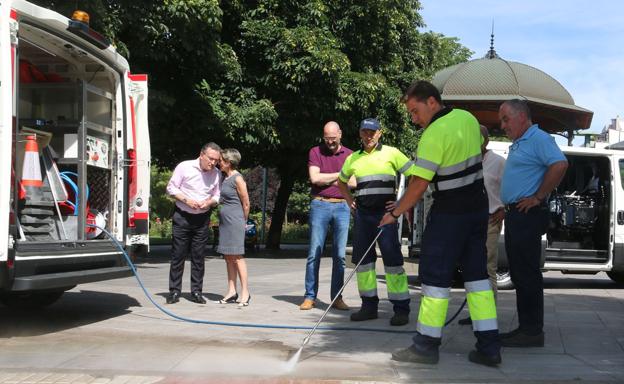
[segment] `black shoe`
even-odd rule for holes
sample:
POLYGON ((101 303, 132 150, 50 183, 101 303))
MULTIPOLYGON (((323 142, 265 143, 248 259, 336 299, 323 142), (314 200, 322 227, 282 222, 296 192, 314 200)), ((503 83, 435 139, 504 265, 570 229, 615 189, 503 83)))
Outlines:
POLYGON ((472 325, 472 319, 469 317, 468 317, 458 320, 458 324, 461 325, 472 325))
POLYGON ((492 356, 484 354, 476 350, 471 350, 468 356, 469 361, 474 363, 488 366, 495 367, 502 362, 500 353, 492 356))
POLYGON ((236 302, 238 298, 238 294, 236 292, 235 294, 226 298, 225 296, 220 300, 217 302, 221 304, 236 303, 236 302))
POLYGON ((176 292, 171 292, 167 298, 166 301, 167 304, 173 304, 178 302, 179 301, 180 293, 176 292))
POLYGON ((408 324, 409 320, 409 314, 407 313, 395 313, 391 319, 390 321, 390 325, 393 326, 402 326, 408 324))
POLYGON ((249 295, 247 300, 246 301, 242 301, 242 299, 238 304, 239 307, 244 307, 249 306, 250 298, 251 300, 251 295, 249 295))
POLYGON ((418 353, 411 345, 410 347, 396 351, 392 353, 392 360, 404 362, 420 363, 425 364, 437 364, 439 360, 439 353, 436 348, 433 353, 427 354, 418 353))
POLYGON ((355 312, 350 315, 350 320, 353 321, 362 321, 375 319, 378 317, 377 312, 377 311, 372 312, 374 311, 360 309, 359 311, 355 312))
POLYGON ((206 304, 206 301, 200 292, 193 292, 191 295, 191 301, 201 304, 206 304))
POLYGON ((542 332, 536 335, 529 335, 520 331, 514 335, 506 337, 501 339, 502 346, 507 347, 527 348, 530 347, 544 347, 544 333, 542 332))
POLYGON ((503 339, 509 338, 517 335, 518 334, 522 333, 520 329, 518 328, 515 329, 509 332, 499 334, 499 338, 502 340, 503 339))

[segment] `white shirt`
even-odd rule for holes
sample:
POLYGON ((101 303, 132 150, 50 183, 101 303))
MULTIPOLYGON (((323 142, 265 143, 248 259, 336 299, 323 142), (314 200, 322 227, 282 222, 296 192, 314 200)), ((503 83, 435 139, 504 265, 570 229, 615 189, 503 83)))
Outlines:
POLYGON ((483 157, 482 165, 483 169, 484 184, 488 195, 489 205, 489 213, 492 214, 504 205, 501 200, 500 194, 500 190, 505 161, 503 157, 489 150, 487 150, 483 157))

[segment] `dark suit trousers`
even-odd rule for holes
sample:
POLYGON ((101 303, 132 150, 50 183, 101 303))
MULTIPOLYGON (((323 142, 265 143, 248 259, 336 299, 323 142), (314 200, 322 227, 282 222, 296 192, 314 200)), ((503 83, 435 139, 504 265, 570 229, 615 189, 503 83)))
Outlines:
POLYGON ((519 212, 513 204, 506 209, 505 222, 505 246, 508 260, 511 279, 516 288, 517 308, 520 329, 527 334, 538 334, 543 331, 544 311, 543 280, 540 263, 541 255, 541 237, 545 233, 548 222, 548 210, 546 205, 535 206, 525 213, 519 212))
POLYGON ((202 293, 205 261, 205 250, 209 235, 209 230, 210 211, 202 214, 193 214, 182 211, 176 207, 173 215, 172 252, 172 256, 170 268, 169 287, 170 292, 181 292, 185 258, 190 250, 191 268, 191 292, 202 293))

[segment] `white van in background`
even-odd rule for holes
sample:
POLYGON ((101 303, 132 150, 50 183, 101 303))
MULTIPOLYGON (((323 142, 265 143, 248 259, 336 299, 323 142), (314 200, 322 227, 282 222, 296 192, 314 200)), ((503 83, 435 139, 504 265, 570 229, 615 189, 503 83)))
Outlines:
MULTIPOLYGON (((581 147, 559 146, 570 164, 562 181, 548 198, 550 219, 547 231, 543 238, 542 265, 543 271, 561 271, 562 273, 593 274, 604 271, 614 281, 624 284, 624 151, 581 147)), ((509 275, 503 234, 499 242, 499 262, 498 285, 504 289, 513 287, 509 275)), ((507 158, 510 142, 490 142, 488 148, 507 158)))
MULTIPOLYGON (((570 164, 561 183, 551 194, 548 200, 550 218, 547 233, 543 236, 541 262, 543 271, 560 271, 567 274, 594 274, 604 271, 614 281, 624 284, 624 151, 617 150, 559 146, 570 164)), ((418 204, 414 210, 414 222, 410 238, 410 255, 418 255, 424 223, 425 208, 429 201, 426 194, 424 201, 418 204)), ((498 267, 498 289, 514 288, 509 275, 504 240, 504 228, 499 240, 498 267)), ((490 141, 488 148, 506 158, 511 143, 490 141)))
POLYGON ((132 274, 121 252, 101 230, 91 225, 103 227, 131 252, 145 252, 149 244, 148 225, 150 147, 147 119, 147 75, 132 75, 126 60, 116 52, 108 40, 88 27, 88 14, 76 12, 72 20, 52 11, 22 0, 0 0, 0 301, 9 306, 39 306, 53 303, 65 291, 79 284, 127 276, 132 274))

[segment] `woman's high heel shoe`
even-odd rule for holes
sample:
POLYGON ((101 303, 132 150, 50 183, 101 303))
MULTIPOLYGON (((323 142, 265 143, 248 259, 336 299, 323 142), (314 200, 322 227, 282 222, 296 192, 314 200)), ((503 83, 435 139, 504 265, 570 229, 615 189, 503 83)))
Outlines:
POLYGON ((238 306, 240 307, 244 307, 249 306, 250 298, 251 300, 251 296, 250 294, 247 300, 243 302, 244 301, 239 302, 238 306))
POLYGON ((237 303, 236 302, 238 298, 238 294, 236 292, 235 294, 226 298, 227 297, 224 297, 220 300, 219 301, 220 304, 237 303))

